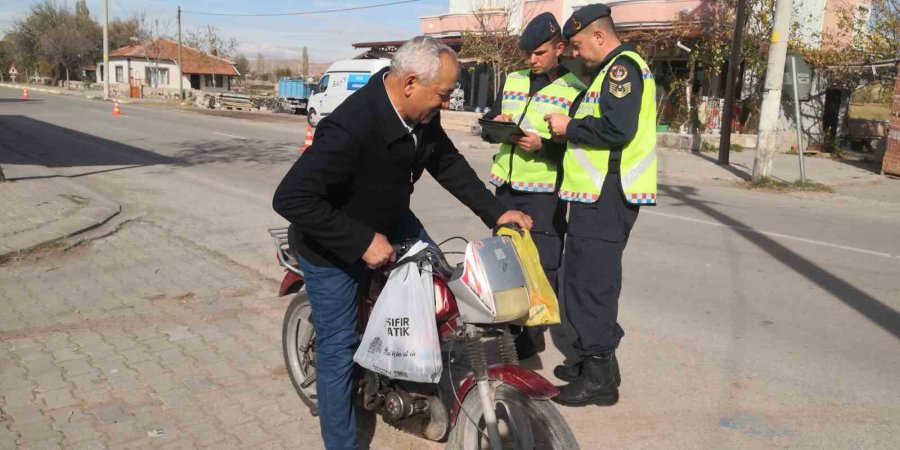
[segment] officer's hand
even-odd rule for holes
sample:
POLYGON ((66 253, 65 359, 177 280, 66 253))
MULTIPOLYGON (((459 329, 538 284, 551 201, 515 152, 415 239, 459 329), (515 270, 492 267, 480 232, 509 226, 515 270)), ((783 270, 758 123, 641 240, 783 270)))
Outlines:
POLYGON ((557 137, 566 137, 566 130, 571 118, 562 114, 549 114, 544 116, 544 120, 548 123, 552 136, 557 137))
POLYGON ((493 121, 502 122, 512 122, 512 116, 508 114, 499 114, 493 118, 493 121))
POLYGON ((523 136, 513 139, 512 143, 527 152, 536 152, 541 150, 543 146, 540 136, 535 133, 528 132, 523 136))
POLYGON ((369 268, 375 269, 389 262, 396 260, 396 254, 392 246, 384 235, 376 233, 366 252, 363 254, 362 258, 369 268))
POLYGON ((514 223, 523 229, 530 230, 533 224, 532 218, 528 215, 520 211, 511 210, 506 212, 497 220, 497 226, 508 223, 514 223))

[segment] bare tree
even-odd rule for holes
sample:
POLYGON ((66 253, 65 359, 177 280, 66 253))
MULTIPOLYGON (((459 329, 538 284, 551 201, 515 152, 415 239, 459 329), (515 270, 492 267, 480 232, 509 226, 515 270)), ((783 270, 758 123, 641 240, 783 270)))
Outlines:
POLYGON ((531 19, 522 16, 521 2, 514 0, 482 0, 474 6, 473 24, 472 31, 463 32, 463 44, 460 52, 462 57, 474 59, 478 62, 490 65, 494 73, 494 92, 500 89, 501 78, 511 71, 519 69, 525 65, 524 57, 518 46, 518 33, 522 24, 526 23, 531 19))

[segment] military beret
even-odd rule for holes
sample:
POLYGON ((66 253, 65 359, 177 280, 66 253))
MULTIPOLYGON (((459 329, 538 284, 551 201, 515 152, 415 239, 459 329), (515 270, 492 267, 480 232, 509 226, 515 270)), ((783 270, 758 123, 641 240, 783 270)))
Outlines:
POLYGON ((519 48, 524 51, 531 52, 543 44, 560 35, 560 26, 552 13, 546 12, 537 16, 532 20, 528 24, 523 31, 519 43, 519 48))
POLYGON ((611 11, 609 7, 601 2, 585 6, 575 11, 569 19, 565 23, 563 29, 563 36, 565 40, 569 40, 580 31, 593 22, 601 18, 611 16, 611 11))

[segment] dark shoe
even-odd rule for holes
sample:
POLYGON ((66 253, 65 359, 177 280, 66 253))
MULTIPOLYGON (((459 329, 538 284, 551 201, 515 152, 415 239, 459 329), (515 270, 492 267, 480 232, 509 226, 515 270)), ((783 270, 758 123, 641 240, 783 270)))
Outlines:
MULTIPOLYGON (((554 374, 559 380, 572 383, 581 375, 583 363, 580 359, 579 361, 572 365, 559 365, 554 368, 554 374)), ((612 360, 611 364, 613 373, 617 388, 621 385, 621 376, 617 359, 614 350, 612 353, 612 360)))
POLYGON ((536 329, 523 328, 515 338, 515 345, 519 360, 523 360, 528 359, 544 351, 546 347, 543 335, 543 327, 533 327, 536 329))
POLYGON ((619 396, 612 370, 612 353, 605 355, 587 356, 583 359, 581 376, 569 384, 559 387, 559 394, 552 399, 556 402, 566 406, 583 406, 591 404, 602 406, 610 406, 616 404, 619 396))

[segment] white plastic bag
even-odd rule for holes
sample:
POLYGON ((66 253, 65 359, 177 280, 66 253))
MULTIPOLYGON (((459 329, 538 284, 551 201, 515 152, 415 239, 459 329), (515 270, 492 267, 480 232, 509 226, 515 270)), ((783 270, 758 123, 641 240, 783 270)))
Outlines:
MULTIPOLYGON (((391 272, 385 285, 375 304, 359 347, 354 356, 354 361, 365 368, 392 378, 427 383, 437 383, 441 377, 442 365, 435 312, 434 290, 430 264, 424 263, 421 271, 415 263, 406 263, 391 272)), ((416 254, 428 245, 419 241, 404 257, 416 254)))

